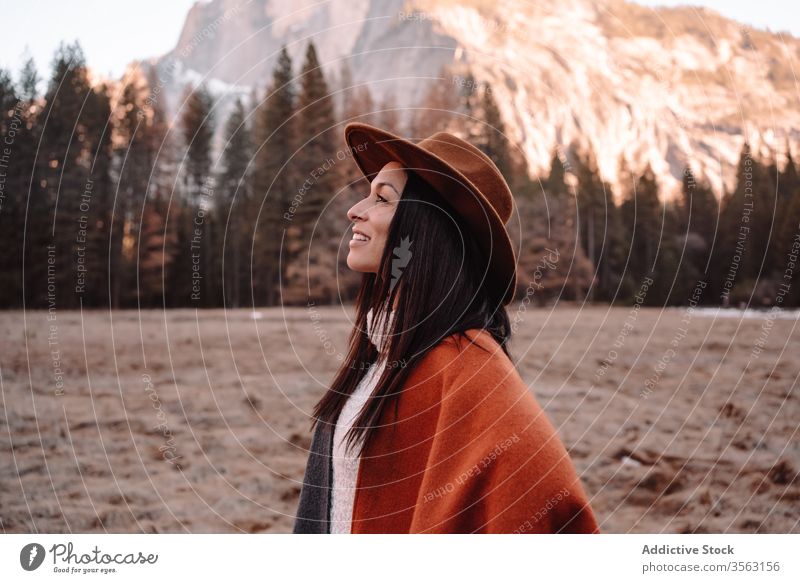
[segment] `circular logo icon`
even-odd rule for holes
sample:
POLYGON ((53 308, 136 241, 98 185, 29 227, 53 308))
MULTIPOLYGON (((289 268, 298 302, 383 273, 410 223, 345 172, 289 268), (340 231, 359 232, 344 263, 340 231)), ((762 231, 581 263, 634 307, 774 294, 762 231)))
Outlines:
POLYGON ((32 571, 38 568, 44 560, 45 556, 45 550, 43 546, 37 543, 30 543, 23 547, 20 553, 20 563, 23 569, 27 571, 32 571))

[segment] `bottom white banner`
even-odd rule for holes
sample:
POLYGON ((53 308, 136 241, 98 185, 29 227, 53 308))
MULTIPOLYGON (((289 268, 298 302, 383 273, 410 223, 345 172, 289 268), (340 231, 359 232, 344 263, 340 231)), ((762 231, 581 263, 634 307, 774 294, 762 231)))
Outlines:
POLYGON ((133 535, 129 534, 7 534, 0 537, 0 581, 98 580, 105 581, 173 581, 195 576, 205 580, 216 577, 246 581, 366 581, 396 582, 444 580, 453 581, 559 581, 563 580, 620 581, 666 580, 679 574, 683 581, 793 581, 800 581, 800 535, 532 535, 355 535, 351 536, 202 534, 133 535))

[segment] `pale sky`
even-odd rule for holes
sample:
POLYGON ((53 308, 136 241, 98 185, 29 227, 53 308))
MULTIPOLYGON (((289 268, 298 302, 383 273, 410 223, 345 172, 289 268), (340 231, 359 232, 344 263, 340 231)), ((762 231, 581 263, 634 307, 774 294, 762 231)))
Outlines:
POLYGON ((707 0, 703 1, 679 0, 634 0, 639 4, 649 6, 678 6, 682 5, 703 6, 713 9, 725 16, 755 28, 768 29, 773 32, 789 32, 796 37, 800 37, 800 6, 796 0, 707 0))
MULTIPOLYGON (((173 48, 177 41, 186 15, 195 0, 30 0, 23 2, 16 0, 0 0, 0 14, 3 18, 3 49, 0 53, 0 67, 10 70, 15 80, 22 62, 23 52, 27 49, 36 62, 40 76, 45 79, 49 76, 50 64, 55 50, 61 40, 80 40, 88 63, 97 73, 118 78, 131 60, 163 55, 173 48)), ((787 30, 800 38, 800 3, 786 0, 700 0, 695 2, 638 0, 638 3, 651 6, 688 4, 708 6, 731 18, 755 27, 768 28, 774 32, 787 30)))
POLYGON ((185 17, 196 0, 25 0, 0 0, 0 14, 3 20, 3 48, 0 52, 0 67, 11 71, 16 80, 26 46, 36 62, 40 77, 48 78, 54 52, 62 40, 71 42, 77 39, 81 44, 88 64, 100 74, 118 78, 132 60, 163 55, 176 45, 185 17))

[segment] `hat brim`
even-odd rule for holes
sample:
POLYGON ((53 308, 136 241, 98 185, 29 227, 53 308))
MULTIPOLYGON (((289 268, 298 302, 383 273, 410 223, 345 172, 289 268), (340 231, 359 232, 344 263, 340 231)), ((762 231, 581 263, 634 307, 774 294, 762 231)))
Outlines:
POLYGON ((414 171, 441 195, 467 223, 478 240, 479 245, 485 252, 488 263, 484 283, 505 306, 514 299, 517 284, 516 259, 511 240, 501 218, 488 200, 468 178, 441 158, 403 138, 376 127, 358 122, 352 122, 345 127, 345 140, 360 170, 370 182, 387 163, 393 161, 400 162, 404 167, 414 171))

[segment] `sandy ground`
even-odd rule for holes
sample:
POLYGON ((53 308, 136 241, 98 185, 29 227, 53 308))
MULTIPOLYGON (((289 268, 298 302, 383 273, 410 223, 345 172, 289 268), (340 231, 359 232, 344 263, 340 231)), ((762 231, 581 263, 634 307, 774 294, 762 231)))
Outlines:
MULTIPOLYGON (((0 313, 0 527, 6 532, 290 532, 310 441, 308 414, 332 377, 351 325, 351 308, 264 309, 255 320, 251 311, 56 312, 0 313)), ((572 455, 604 532, 800 532, 800 405, 797 320, 756 314, 687 312, 683 309, 567 308, 509 311, 520 320, 512 348, 521 374, 552 419, 572 455)))

